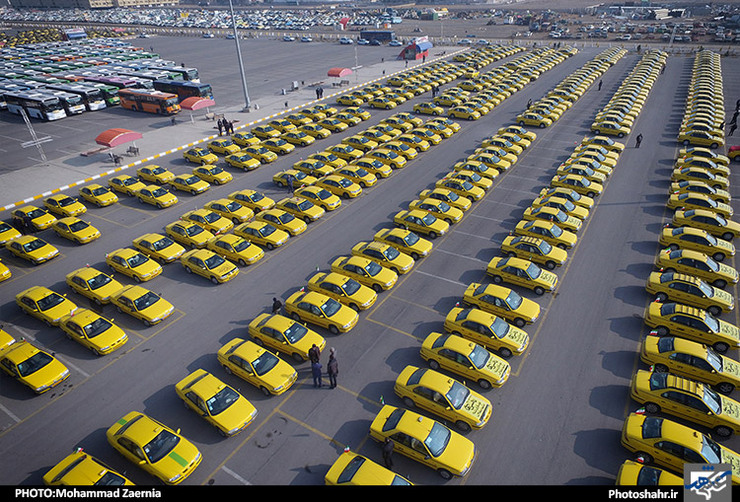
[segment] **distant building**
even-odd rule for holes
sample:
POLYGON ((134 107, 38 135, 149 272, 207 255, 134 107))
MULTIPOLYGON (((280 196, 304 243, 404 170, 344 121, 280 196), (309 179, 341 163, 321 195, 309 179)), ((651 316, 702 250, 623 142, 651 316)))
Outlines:
POLYGON ((9 0, 12 7, 17 8, 34 8, 57 9, 71 8, 88 9, 97 9, 121 7, 141 7, 152 6, 175 5, 179 5, 179 0, 9 0))

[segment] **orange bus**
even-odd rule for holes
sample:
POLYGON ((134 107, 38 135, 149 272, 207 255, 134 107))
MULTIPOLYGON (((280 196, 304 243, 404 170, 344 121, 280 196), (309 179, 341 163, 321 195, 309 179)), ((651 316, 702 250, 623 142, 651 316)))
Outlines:
POLYGON ((178 95, 154 90, 131 88, 125 88, 118 91, 121 106, 128 109, 166 115, 172 115, 177 113, 181 110, 178 100, 178 95))

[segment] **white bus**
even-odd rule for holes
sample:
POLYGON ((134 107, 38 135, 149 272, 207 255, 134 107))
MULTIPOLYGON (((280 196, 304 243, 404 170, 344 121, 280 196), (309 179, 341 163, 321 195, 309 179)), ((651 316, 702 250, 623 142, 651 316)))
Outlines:
POLYGON ((23 109, 29 117, 49 121, 65 118, 67 115, 61 100, 56 96, 39 92, 35 91, 4 92, 4 95, 8 111, 21 116, 23 109))
POLYGON ((89 111, 105 109, 107 106, 102 90, 96 87, 89 85, 77 83, 72 83, 68 84, 51 84, 46 86, 47 89, 66 92, 80 96, 85 107, 89 111))
POLYGON ((54 95, 54 96, 58 97, 64 108, 68 116, 80 114, 86 111, 85 103, 80 95, 53 89, 47 88, 37 89, 38 92, 54 95))

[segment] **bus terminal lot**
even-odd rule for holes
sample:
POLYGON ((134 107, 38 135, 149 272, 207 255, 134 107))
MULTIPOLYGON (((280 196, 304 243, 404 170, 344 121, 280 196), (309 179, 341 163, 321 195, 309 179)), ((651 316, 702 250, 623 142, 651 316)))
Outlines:
MULTIPOLYGON (((118 455, 106 442, 105 430, 128 411, 139 410, 182 432, 203 452, 203 462, 185 483, 317 485, 345 446, 382 464, 381 450, 367 436, 368 427, 383 403, 403 406, 393 393, 393 381, 406 365, 425 366, 419 355, 420 342, 432 331, 443 331, 442 320, 471 282, 489 282, 484 269, 530 203, 588 131, 591 121, 640 58, 632 51, 604 74, 601 92, 594 85, 552 127, 536 130, 537 140, 448 234, 433 241, 435 249, 364 313, 352 332, 334 336, 317 329, 337 351, 340 369, 338 389, 313 389, 308 363, 297 364, 298 383, 285 395, 267 398, 254 388, 224 373, 216 361, 215 351, 235 337, 245 338, 248 322, 269 309, 274 296, 284 299, 302 287, 317 269, 326 271, 333 259, 392 223, 392 217, 500 127, 511 123, 530 98, 535 100, 604 49, 589 46, 541 76, 476 122, 460 121, 462 129, 359 197, 310 226, 308 231, 241 272, 235 280, 217 287, 171 263, 149 286, 175 305, 175 315, 150 329, 107 306, 103 311, 130 334, 127 347, 99 359, 64 337, 60 332, 22 314, 14 301, 15 294, 33 285, 45 285, 86 307, 86 301, 67 288, 64 275, 87 264, 105 271, 104 255, 148 231, 159 231, 186 211, 242 188, 257 188, 277 201, 288 193, 273 186, 272 175, 304 156, 300 149, 254 171, 235 174, 234 181, 198 196, 181 195, 179 204, 164 210, 147 209, 125 196, 119 204, 104 209, 90 208, 86 217, 104 233, 102 239, 80 248, 48 235, 64 256, 36 268, 2 254, 14 277, 0 286, 0 317, 9 333, 32 340, 54 352, 73 371, 70 379, 38 398, 5 376, 0 378, 0 455, 14 464, 0 474, 1 484, 40 484, 42 474, 78 446, 141 484, 152 483, 152 479, 118 455), (260 410, 256 421, 237 437, 223 439, 196 414, 184 409, 174 390, 174 383, 201 367, 238 388, 260 410)), ((483 393, 495 406, 490 424, 467 435, 475 443, 479 453, 469 475, 446 484, 574 485, 612 484, 620 464, 631 455, 618 444, 624 417, 639 406, 629 399, 628 381, 639 364, 638 349, 647 331, 641 316, 651 299, 643 289, 658 248, 658 233, 667 220, 668 178, 679 146, 674 139, 682 116, 693 57, 670 57, 632 130, 645 136, 640 148, 635 150, 633 136, 623 139, 627 146, 562 268, 555 270, 561 280, 555 294, 537 297, 527 290, 513 288, 542 305, 543 315, 526 329, 533 338, 525 355, 510 359, 513 375, 503 387, 483 393)), ((445 482, 431 470, 395 454, 394 470, 418 484, 441 484, 445 482)), ((729 116, 740 93, 740 69, 723 59, 724 93, 729 116)), ((392 111, 371 111, 372 118, 358 126, 364 128, 429 97, 426 93, 392 111)), ((177 153, 156 161, 177 174, 191 170, 177 153)), ((200 68, 203 82, 211 81, 207 60, 183 56, 187 63, 200 68)), ((151 39, 162 57, 174 59, 180 39, 159 50, 160 39, 151 39)), ((231 64, 232 73, 219 75, 239 93, 237 65, 231 64)), ((349 130, 322 141, 329 146, 355 131, 349 130)), ((740 440, 733 438, 723 443, 738 452, 740 440)), ((723 318, 737 325, 738 311, 723 318)), ((259 84, 255 81, 254 100, 259 102, 259 84)), ((733 174, 730 191, 737 196, 733 174)))

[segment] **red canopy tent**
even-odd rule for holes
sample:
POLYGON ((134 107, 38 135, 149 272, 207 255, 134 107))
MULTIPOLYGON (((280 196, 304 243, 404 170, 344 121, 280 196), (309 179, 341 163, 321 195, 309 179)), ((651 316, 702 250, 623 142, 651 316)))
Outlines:
POLYGON ((352 74, 352 70, 349 68, 337 67, 335 67, 328 70, 328 76, 333 77, 340 78, 352 74))
POLYGON ((95 142, 98 144, 111 148, 115 147, 128 142, 132 142, 143 137, 141 133, 121 128, 112 128, 101 133, 96 137, 95 142))
POLYGON ((185 99, 180 103, 181 109, 188 110, 192 113, 190 113, 191 122, 193 122, 193 116, 192 111, 203 109, 208 113, 208 108, 215 105, 215 101, 212 99, 203 97, 193 96, 185 99))

